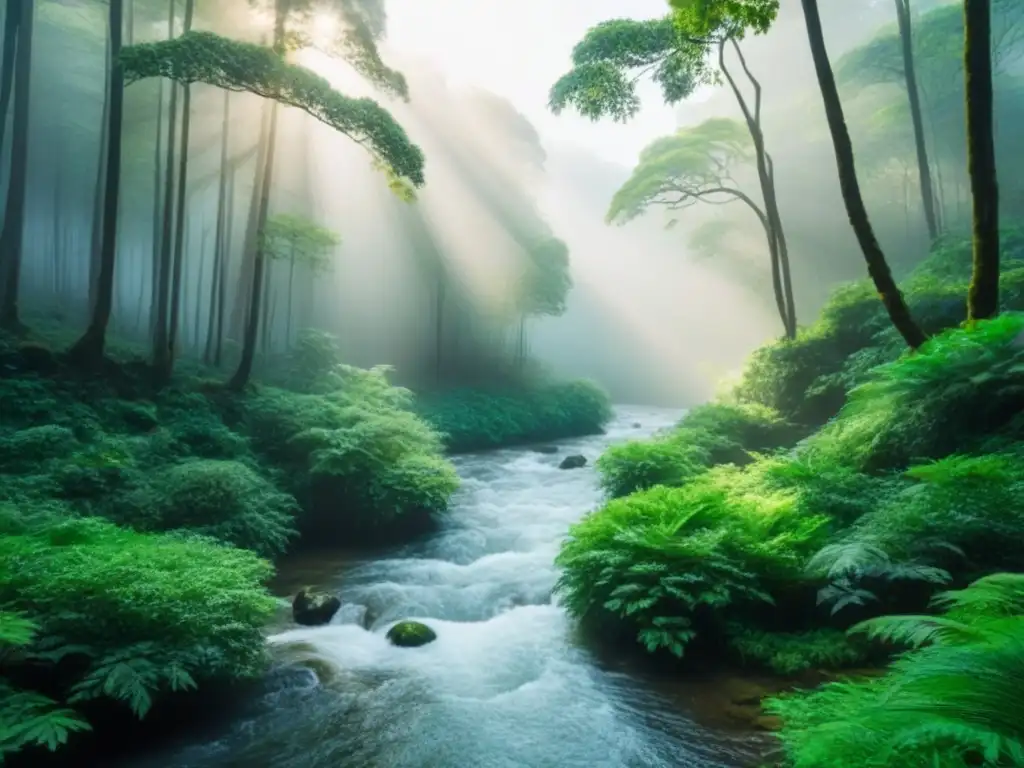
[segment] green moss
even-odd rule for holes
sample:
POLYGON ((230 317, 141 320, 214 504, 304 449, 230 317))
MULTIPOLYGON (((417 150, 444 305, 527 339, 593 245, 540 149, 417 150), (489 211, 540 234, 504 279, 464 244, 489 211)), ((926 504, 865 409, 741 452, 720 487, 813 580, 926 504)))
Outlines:
POLYGON ((728 628, 729 644, 745 665, 761 666, 777 674, 790 675, 813 669, 823 668, 832 670, 851 667, 864 662, 867 658, 865 643, 857 643, 856 638, 850 638, 844 632, 833 629, 818 629, 802 632, 770 632, 753 629, 734 623, 728 628))
POLYGON ((401 621, 390 628, 387 633, 387 639, 394 645, 401 647, 417 647, 428 644, 437 638, 436 633, 428 626, 419 622, 411 621, 401 621))

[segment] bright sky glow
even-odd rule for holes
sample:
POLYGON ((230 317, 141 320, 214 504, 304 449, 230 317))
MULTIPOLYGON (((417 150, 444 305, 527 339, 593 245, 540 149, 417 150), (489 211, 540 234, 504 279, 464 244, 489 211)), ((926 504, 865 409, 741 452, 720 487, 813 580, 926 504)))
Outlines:
POLYGON ((564 144, 593 151, 606 159, 632 166, 640 150, 651 140, 674 131, 677 124, 674 110, 661 104, 657 88, 649 85, 641 89, 645 109, 627 126, 605 121, 596 124, 568 112, 557 118, 546 109, 549 88, 570 66, 570 52, 589 27, 601 21, 616 18, 654 18, 667 12, 666 0, 516 0, 388 0, 388 43, 391 48, 425 58, 435 64, 450 81, 483 87, 507 98, 534 123, 547 145, 564 144))

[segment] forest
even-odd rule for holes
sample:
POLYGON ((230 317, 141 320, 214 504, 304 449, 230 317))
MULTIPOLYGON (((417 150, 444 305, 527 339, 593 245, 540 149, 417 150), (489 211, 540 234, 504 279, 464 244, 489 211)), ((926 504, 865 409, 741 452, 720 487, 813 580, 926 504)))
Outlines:
MULTIPOLYGON (((683 680, 712 668, 771 677, 779 686, 741 705, 771 740, 756 760, 785 768, 1024 767, 1024 560, 1024 156, 1024 7, 1016 0, 671 0, 652 18, 618 17, 589 25, 545 96, 550 116, 623 124, 639 119, 652 96, 681 116, 676 131, 649 142, 631 168, 568 167, 519 105, 485 88, 456 89, 440 72, 390 46, 385 0, 9 0, 4 10, 0 81, 0 176, 4 181, 0 260, 0 765, 88 765, 153 751, 225 703, 247 699, 287 663, 275 639, 295 593, 280 586, 295 562, 339 552, 371 562, 443 563, 417 590, 476 564, 445 537, 480 534, 479 562, 527 551, 539 529, 558 528, 536 551, 554 570, 550 586, 527 581, 531 567, 515 566, 518 593, 483 607, 481 621, 548 606, 579 642, 683 680), (599 226, 635 239, 627 269, 667 281, 643 243, 664 242, 709 282, 672 288, 681 303, 723 281, 737 305, 698 304, 670 334, 683 347, 730 334, 728 318, 764 318, 749 335, 761 341, 702 404, 683 382, 621 384, 646 377, 627 327, 604 333, 592 315, 597 269, 584 244, 537 190, 565 177, 592 193, 599 226), (465 515, 516 516, 546 495, 553 511, 581 507, 568 528, 544 520, 515 532, 511 544, 465 515), (656 432, 621 406, 623 394, 675 387, 685 414, 656 432), (515 473, 539 495, 501 507, 501 473, 515 473), (593 379, 566 375, 575 347, 592 346, 593 379), (465 468, 495 456, 483 475, 465 468)), ((425 647, 398 651, 406 659, 444 649, 462 615, 424 595, 384 610, 372 602, 402 579, 392 575, 368 598, 358 631, 383 636, 406 624, 426 629, 425 647)), ((249 765, 459 765, 464 756, 389 751, 369 719, 350 717, 378 751, 266 753, 249 765)), ((483 720, 418 726, 398 711, 393 726, 425 744, 483 720)), ((324 649, 342 620, 330 614, 299 641, 324 649)), ((510 766, 500 752, 482 752, 480 766, 510 766)), ((567 725, 563 757, 585 740, 567 725)), ((679 764, 613 757, 610 766, 679 764)), ((551 708, 544 726, 556 738, 558 712, 551 708)), ((486 666, 515 666, 497 650, 486 666)), ((490 588, 467 577, 465 594, 490 588)))

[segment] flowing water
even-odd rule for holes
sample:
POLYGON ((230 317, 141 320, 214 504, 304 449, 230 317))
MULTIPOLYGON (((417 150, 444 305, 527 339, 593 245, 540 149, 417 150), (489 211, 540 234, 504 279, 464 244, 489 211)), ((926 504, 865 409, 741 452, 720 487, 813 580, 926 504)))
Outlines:
POLYGON ((330 625, 316 628, 288 628, 269 638, 281 664, 255 703, 225 729, 167 754, 132 764, 138 768, 261 768, 729 768, 750 764, 756 748, 748 738, 698 727, 656 678, 602 664, 576 637, 572 624, 550 595, 558 574, 553 562, 568 527, 601 501, 594 469, 562 471, 556 467, 566 454, 581 453, 592 463, 609 443, 646 435, 675 422, 679 412, 623 407, 604 436, 561 442, 555 456, 519 448, 456 458, 463 483, 447 526, 430 540, 393 553, 387 558, 341 566, 318 585, 338 592, 346 604, 330 625), (419 649, 399 649, 388 644, 384 634, 395 621, 418 618, 433 627, 439 639, 419 649))

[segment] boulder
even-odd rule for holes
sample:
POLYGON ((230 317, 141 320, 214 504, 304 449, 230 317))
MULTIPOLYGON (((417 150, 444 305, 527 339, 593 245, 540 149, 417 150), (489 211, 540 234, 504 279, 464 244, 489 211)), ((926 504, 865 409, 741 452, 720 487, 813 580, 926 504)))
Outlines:
POLYGON ((534 452, 542 454, 556 454, 559 450, 557 446, 549 445, 541 445, 531 448, 534 452))
POLYGON ((402 621, 392 626, 385 637, 394 645, 400 647, 419 647, 434 641, 437 637, 436 633, 428 626, 419 622, 411 621, 402 621))
POLYGON ((569 455, 560 463, 559 468, 565 470, 581 468, 586 466, 587 460, 583 455, 569 455))
POLYGON ((642 428, 642 424, 639 422, 634 422, 632 425, 633 428, 636 429, 642 428))
POLYGON ((341 600, 336 596, 324 593, 309 592, 304 588, 297 593, 292 603, 293 617, 295 622, 304 626, 316 626, 328 624, 341 607, 341 600))

